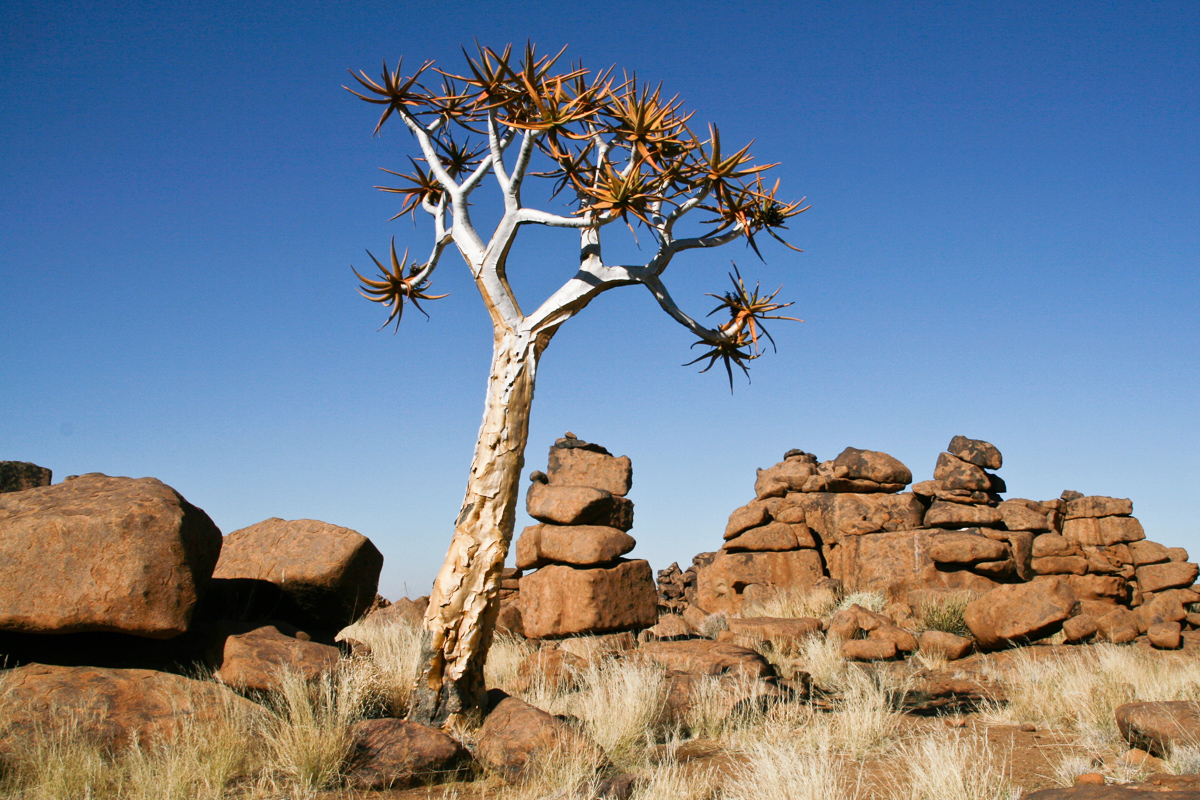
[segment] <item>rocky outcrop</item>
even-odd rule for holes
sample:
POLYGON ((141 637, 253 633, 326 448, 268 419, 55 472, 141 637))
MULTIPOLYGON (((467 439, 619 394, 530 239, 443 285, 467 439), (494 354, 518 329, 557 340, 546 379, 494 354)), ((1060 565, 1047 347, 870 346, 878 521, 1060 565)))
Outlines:
MULTIPOLYGON (((598 445, 587 443, 568 433, 551 446, 547 473, 533 472, 526 508, 539 523, 524 529, 516 543, 517 577, 515 590, 502 589, 502 617, 508 590, 507 603, 519 608, 519 626, 526 637, 545 638, 645 629, 655 625, 658 615, 658 594, 648 561, 624 558, 637 543, 627 532, 632 525, 634 504, 625 497, 633 481, 629 457, 615 457, 598 445)), ((510 611, 505 627, 513 628, 515 613, 510 611)))
POLYGON ((286 520, 272 518, 234 532, 225 537, 220 558, 213 573, 216 613, 228 618, 283 619, 303 629, 336 631, 356 620, 370 607, 376 595, 383 557, 369 539, 350 529, 314 520, 286 520))
POLYGON ((209 517, 170 487, 153 478, 132 479, 92 473, 52 485, 0 494, 0 630, 42 634, 114 632, 158 639, 176 637, 187 630, 204 595, 221 548, 221 534, 209 517))
POLYGON ((52 485, 52 470, 28 462, 10 461, 0 461, 0 493, 13 492, 52 485))

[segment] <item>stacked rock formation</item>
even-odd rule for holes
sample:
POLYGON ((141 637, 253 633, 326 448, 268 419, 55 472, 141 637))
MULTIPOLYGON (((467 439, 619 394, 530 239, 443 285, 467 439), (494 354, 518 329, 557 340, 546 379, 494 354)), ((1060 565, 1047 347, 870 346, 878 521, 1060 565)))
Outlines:
MULTIPOLYGON (((766 470, 758 469, 754 500, 731 513, 724 535, 725 543, 711 563, 698 572, 695 603, 706 611, 740 612, 743 602, 769 587, 809 588, 828 575, 840 579, 863 572, 856 566, 862 558, 858 540, 870 534, 920 529, 925 507, 915 494, 898 492, 912 481, 911 471, 894 457, 875 451, 846 448, 836 459, 818 464, 815 456, 797 449, 787 452, 783 461, 766 470)), ((885 554, 891 550, 887 545, 880 550, 885 554)))
POLYGON ((632 469, 628 456, 615 457, 600 445, 589 444, 568 433, 551 447, 547 472, 534 471, 527 497, 527 511, 538 523, 525 529, 517 540, 517 570, 537 570, 520 578, 518 594, 523 633, 532 639, 639 629, 653 626, 657 620, 657 593, 648 561, 622 558, 636 546, 628 532, 633 522, 633 504, 626 496, 632 483, 632 469))
POLYGON ((1170 548, 1148 541, 1129 500, 1066 492, 1057 500, 1002 499, 1005 483, 995 472, 1003 463, 999 450, 988 442, 956 436, 938 459, 933 480, 917 483, 911 492, 899 492, 912 479, 907 467, 884 453, 848 448, 834 460, 818 464, 815 457, 797 450, 787 452, 784 461, 758 473, 754 500, 730 514, 723 547, 710 562, 699 560, 694 594, 677 566, 661 574, 661 606, 686 616, 691 605, 707 613, 740 613, 745 602, 779 589, 809 590, 826 577, 838 580, 846 591, 880 591, 914 605, 932 594, 967 592, 987 596, 977 602, 972 627, 981 646, 991 646, 1063 630, 1071 642, 1097 635, 1119 643, 1146 633, 1156 646, 1177 647, 1182 624, 1200 628, 1200 615, 1188 611, 1200 598, 1194 583, 1200 570, 1183 548, 1170 548))

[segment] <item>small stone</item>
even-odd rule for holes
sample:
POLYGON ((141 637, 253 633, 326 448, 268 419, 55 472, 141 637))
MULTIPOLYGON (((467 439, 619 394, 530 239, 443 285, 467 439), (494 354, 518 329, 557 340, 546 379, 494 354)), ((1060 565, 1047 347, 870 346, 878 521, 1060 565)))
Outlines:
POLYGON ((1147 632, 1150 644, 1157 649, 1174 650, 1180 647, 1182 642, 1181 627, 1178 622, 1161 622, 1149 626, 1147 632))
POLYGON ((841 649, 842 656, 850 660, 863 661, 889 660, 896 657, 898 650, 895 641, 871 639, 851 639, 842 642, 841 649))
POLYGON ((1103 786, 1106 782, 1103 774, 1093 772, 1079 774, 1075 779, 1074 784, 1086 786, 1091 785, 1096 785, 1103 786))
POLYGON ((929 630, 921 633, 919 641, 920 651, 936 657, 940 657, 950 661, 961 659, 971 651, 973 644, 972 640, 948 632, 929 630))
POLYGON ((1098 630, 1098 621, 1093 617, 1086 614, 1081 614, 1066 620, 1063 624, 1063 632, 1067 641, 1073 643, 1085 641, 1096 634, 1098 630))

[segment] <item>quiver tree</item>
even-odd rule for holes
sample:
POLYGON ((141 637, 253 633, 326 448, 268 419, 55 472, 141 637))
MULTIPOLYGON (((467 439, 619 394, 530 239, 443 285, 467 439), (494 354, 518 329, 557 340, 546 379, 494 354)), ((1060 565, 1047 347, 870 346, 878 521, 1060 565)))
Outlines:
POLYGON ((715 296, 729 319, 709 328, 680 309, 662 279, 676 255, 745 239, 757 254, 760 234, 782 241, 777 231, 806 207, 777 199, 778 182, 768 187, 761 176, 773 165, 753 165, 748 146, 727 154, 713 125, 704 140, 693 134, 680 102, 631 77, 614 78, 611 69, 596 75, 579 66, 556 70, 561 54, 540 57, 528 44, 521 57, 479 46, 460 74, 435 69, 429 60, 408 77, 384 67, 379 83, 359 72, 352 93, 383 108, 374 132, 394 117, 406 126, 417 146, 407 173, 395 172, 399 186, 376 187, 401 196, 399 216, 420 210, 432 218, 432 245, 424 261, 397 256, 393 239, 389 265, 370 256, 381 272, 375 279, 359 275, 364 295, 390 309, 386 323, 400 323, 404 308, 443 297, 431 293, 431 281, 447 248, 453 244, 467 264, 493 325, 494 347, 482 425, 449 551, 431 592, 421 664, 408 716, 424 723, 444 724, 481 706, 484 694, 483 668, 498 611, 499 581, 513 532, 538 360, 558 328, 605 290, 638 284, 649 290, 663 310, 697 338, 703 372, 721 362, 732 384, 734 365, 746 372, 748 362, 760 356, 765 319, 792 319, 775 313, 788 305, 747 287, 735 267, 732 290, 715 296), (510 250, 523 224, 576 229, 580 237, 578 266, 566 281, 529 314, 522 310, 506 276, 510 250), (653 255, 644 264, 606 263, 601 250, 601 231, 617 223, 649 232, 653 255), (494 183, 503 205, 498 224, 486 240, 471 220, 469 199, 481 186, 494 183), (548 182, 549 197, 566 196, 566 214, 526 206, 521 191, 531 176, 548 182), (677 237, 677 225, 689 214, 694 233, 677 237))

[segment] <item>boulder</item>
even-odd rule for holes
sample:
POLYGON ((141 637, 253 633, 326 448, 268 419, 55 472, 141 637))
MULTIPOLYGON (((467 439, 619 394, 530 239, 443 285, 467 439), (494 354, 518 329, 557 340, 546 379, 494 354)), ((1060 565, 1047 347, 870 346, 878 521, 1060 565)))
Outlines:
POLYGON ((1000 503, 998 507, 1004 527, 1010 531, 1048 531, 1052 529, 1047 515, 1029 508, 1025 502, 1020 500, 1007 500, 1000 503))
POLYGON ((762 679, 776 677, 775 669, 765 658, 752 649, 731 643, 703 640, 667 641, 642 644, 638 651, 641 656, 652 660, 667 669, 698 676, 734 676, 744 679, 762 679))
POLYGON ((1176 744, 1193 745, 1200 740, 1200 702, 1192 701, 1130 702, 1118 707, 1115 713, 1117 724, 1122 736, 1134 747, 1138 747, 1158 756, 1168 755, 1176 744))
POLYGON ((221 682, 240 691, 273 691, 279 688, 282 676, 286 673, 294 673, 311 682, 337 667, 340 651, 335 647, 286 635, 275 626, 268 625, 237 633, 226 632, 218 636, 211 646, 209 664, 215 670, 214 677, 221 682))
POLYGON ((1126 600, 1128 596, 1128 583, 1120 576, 1108 575, 1087 574, 1085 575, 1068 575, 1064 577, 1079 600, 1098 600, 1112 602, 1121 602, 1126 600))
POLYGON ((354 530, 315 520, 287 520, 272 518, 233 532, 226 537, 213 577, 225 583, 220 588, 226 608, 240 604, 243 592, 274 599, 280 606, 265 611, 307 629, 338 630, 356 620, 370 607, 376 594, 384 557, 369 540, 354 530), (272 598, 272 586, 278 593, 272 598))
POLYGON ((133 479, 92 473, 54 485, 0 494, 0 630, 34 633, 117 632, 158 639, 172 638, 186 631, 207 588, 222 545, 220 532, 208 516, 166 485, 153 478, 133 479))
POLYGON ((1154 564, 1140 567, 1135 571, 1139 589, 1143 592, 1156 592, 1168 589, 1188 587, 1194 584, 1200 571, 1200 567, 1196 563, 1186 562, 1170 562, 1159 564, 1154 564))
POLYGON ((1159 622, 1149 626, 1147 630, 1148 640, 1153 647, 1157 649, 1175 650, 1180 648, 1182 641, 1182 628, 1179 622, 1159 622))
POLYGON ((1000 509, 988 506, 960 504, 936 500, 924 514, 924 527, 959 528, 977 526, 998 526, 1004 518, 1000 509))
POLYGON ((1167 548, 1161 544, 1147 540, 1131 542, 1127 545, 1132 562, 1137 567, 1171 561, 1170 555, 1167 548))
POLYGON ((10 461, 0 461, 0 493, 13 492, 52 485, 52 470, 28 462, 10 461))
POLYGON ((987 469, 996 470, 1002 467, 1002 456, 999 450, 992 444, 982 440, 971 439, 957 434, 951 441, 947 449, 949 453, 966 462, 987 469))
POLYGON ((727 540, 732 538, 749 529, 766 524, 772 517, 768 503, 762 500, 755 500, 737 509, 730 515, 723 538, 727 540))
POLYGON ((1095 617, 1084 612, 1065 621, 1062 628, 1066 641, 1074 643, 1086 641, 1096 634, 1099 629, 1098 622, 1095 617))
POLYGON ((841 642, 841 655, 848 660, 861 661, 891 660, 897 656, 898 650, 895 642, 890 640, 866 639, 848 639, 841 642))
POLYGON ((848 447, 832 461, 832 476, 837 479, 860 480, 870 481, 879 484, 898 484, 902 487, 912 482, 912 473, 901 461, 885 453, 848 447))
POLYGON ((592 525, 565 526, 539 524, 526 527, 518 539, 516 549, 517 569, 531 569, 549 563, 562 563, 580 566, 591 566, 610 563, 634 549, 636 542, 629 534, 616 528, 592 525))
POLYGON ((826 543, 838 543, 842 538, 883 531, 911 530, 921 528, 926 508, 914 494, 806 493, 787 497, 788 503, 802 508, 808 526, 826 543))
POLYGON ((1185 547, 1171 547, 1167 549, 1169 560, 1175 562, 1184 562, 1189 560, 1189 554, 1185 547))
POLYGON ((991 486, 991 477, 981 468, 948 453, 943 453, 939 455, 935 468, 934 478, 944 489, 987 492, 991 486))
POLYGON ((649 562, 642 560, 624 560, 611 567, 581 569, 551 564, 521 578, 519 598, 524 635, 530 638, 541 638, 647 628, 657 623, 657 592, 649 562))
POLYGON ((1070 541, 1058 534, 1049 533, 1034 537, 1032 547, 1032 557, 1037 558, 1056 556, 1077 556, 1082 555, 1082 551, 1078 543, 1070 541))
POLYGON ((629 492, 632 482, 632 465, 628 456, 618 457, 578 447, 569 448, 552 446, 549 453, 547 476, 549 485, 585 486, 600 489, 617 496, 624 496, 629 492))
POLYGON ((1074 614, 1078 606, 1078 600, 1067 582, 1060 578, 1040 578, 1028 583, 999 586, 967 605, 963 618, 978 643, 985 649, 996 649, 1017 642, 1037 639, 1052 634, 1061 627, 1061 623, 1074 614))
POLYGON ((950 660, 958 660, 969 654, 973 647, 973 640, 947 632, 934 630, 928 630, 921 633, 918 641, 920 652, 950 660))
POLYGON ((526 497, 527 513, 540 522, 562 525, 601 525, 627 531, 633 526, 633 503, 628 499, 597 488, 578 486, 544 484, 535 482, 531 484, 526 497))
POLYGON ((1068 520, 1082 518, 1096 518, 1112 516, 1129 516, 1132 512, 1132 502, 1128 499, 1122 499, 1103 496, 1087 496, 1070 500, 1066 504, 1064 516, 1068 520))
POLYGON ((1097 620, 1098 635, 1105 640, 1115 644, 1121 644, 1133 641, 1139 634, 1139 627, 1137 618, 1133 612, 1126 608, 1118 606, 1097 620))
POLYGON ((1031 567, 1034 573, 1041 575, 1063 575, 1067 574, 1084 575, 1087 571, 1088 565, 1087 558, 1081 556, 1060 556, 1034 557, 1031 561, 1031 567))
POLYGON ((932 535, 929 547, 929 555, 936 563, 965 564, 1003 560, 1009 556, 1009 550, 1005 543, 993 540, 984 536, 962 532, 945 532, 932 535))
POLYGON ((440 782, 454 777, 469 766, 471 755, 448 734, 440 730, 404 720, 387 718, 360 721, 349 726, 352 748, 345 781, 352 790, 375 791, 406 788, 440 782))
POLYGON ((915 636, 909 632, 894 625, 883 625, 868 632, 868 639, 874 641, 887 641, 893 643, 897 651, 907 654, 918 650, 918 642, 915 636))
POLYGON ((808 525, 773 522, 766 525, 748 530, 728 540, 721 549, 728 552, 759 551, 784 551, 817 547, 808 525))
POLYGON ((231 712, 255 717, 264 715, 263 709, 218 684, 150 670, 55 666, 32 664, 0 672, 0 719, 6 720, 2 736, 31 736, 49 730, 68 729, 103 747, 121 751, 131 745, 171 739, 185 723, 202 727, 217 724, 231 712))
POLYGON ((755 492, 757 498, 781 497, 790 492, 802 492, 807 481, 817 475, 816 459, 793 456, 766 469, 758 469, 756 473, 755 492))
POLYGON ((524 659, 518 664, 517 677, 512 687, 514 691, 525 693, 540 687, 557 691, 568 691, 578 688, 581 676, 587 668, 587 661, 583 658, 556 646, 544 646, 524 659))
POLYGON ((934 537, 946 533, 940 530, 917 530, 873 533, 868 535, 846 537, 827 557, 831 576, 842 581, 847 591, 871 591, 894 592, 900 595, 919 590, 958 590, 982 592, 997 586, 996 580, 964 570, 941 570, 930 556, 931 543, 934 537))
POLYGON ((811 549, 783 552, 720 552, 708 566, 700 570, 697 577, 696 604, 709 613, 719 612, 736 613, 741 611, 744 594, 749 585, 783 587, 800 590, 810 587, 825 576, 820 554, 811 549))
POLYGON ((1084 545, 1101 545, 1105 546, 1139 541, 1145 538, 1144 531, 1139 521, 1133 517, 1082 517, 1064 520, 1061 534, 1068 540, 1084 545))
POLYGON ((476 753, 479 763, 509 781, 518 781, 556 753, 570 753, 573 758, 592 763, 597 769, 607 764, 607 758, 602 749, 584 732, 566 721, 513 697, 506 697, 497 703, 487 716, 478 732, 476 753))

